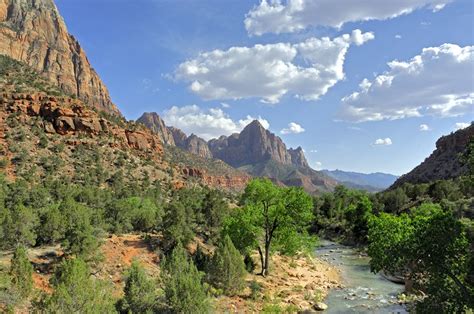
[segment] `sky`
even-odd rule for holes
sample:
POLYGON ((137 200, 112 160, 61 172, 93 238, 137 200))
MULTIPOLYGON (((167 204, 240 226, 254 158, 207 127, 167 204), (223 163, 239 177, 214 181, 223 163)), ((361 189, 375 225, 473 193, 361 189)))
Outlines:
POLYGON ((316 169, 337 169, 362 172, 384 172, 399 175, 406 173, 425 159, 435 148, 435 142, 440 137, 468 125, 474 118, 474 2, 470 0, 301 0, 274 1, 248 0, 55 0, 70 32, 79 40, 91 63, 108 87, 112 98, 127 119, 137 119, 144 112, 158 112, 167 124, 208 139, 237 132, 254 119, 259 119, 264 126, 281 137, 288 147, 302 147, 311 166, 316 169))

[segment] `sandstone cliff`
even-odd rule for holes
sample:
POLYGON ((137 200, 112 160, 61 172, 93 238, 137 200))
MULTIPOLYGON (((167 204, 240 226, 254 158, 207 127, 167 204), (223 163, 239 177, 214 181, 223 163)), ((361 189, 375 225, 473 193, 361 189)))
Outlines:
POLYGON ((0 54, 6 55, 12 58, 26 63, 56 85, 67 94, 74 95, 93 107, 111 114, 120 115, 118 108, 112 102, 108 90, 90 64, 85 53, 76 39, 68 33, 66 26, 55 5, 53 0, 0 0, 0 54))
POLYGON ((427 158, 418 166, 408 173, 400 177, 392 186, 393 187, 399 186, 406 182, 413 183, 425 183, 437 180, 454 178, 466 174, 468 170, 468 166, 460 162, 460 155, 465 152, 469 144, 474 141, 474 124, 472 124, 468 127, 457 131, 448 135, 441 137, 436 143, 436 148, 431 155, 427 158))
POLYGON ((255 164, 269 160, 273 160, 282 164, 292 164, 292 158, 281 138, 265 129, 256 119, 244 128, 240 134, 234 134, 228 137, 220 137, 219 139, 210 141, 209 145, 214 157, 222 160, 235 167, 239 167, 250 164, 255 164))
POLYGON ((295 148, 297 149, 290 148, 288 151, 291 157, 291 161, 293 165, 304 167, 309 167, 309 165, 304 154, 304 152, 302 148, 300 147, 295 148))
POLYGON ((145 113, 136 121, 144 125, 153 132, 159 136, 163 143, 170 145, 176 145, 173 137, 173 133, 166 127, 164 122, 158 114, 154 112, 150 113, 145 113))

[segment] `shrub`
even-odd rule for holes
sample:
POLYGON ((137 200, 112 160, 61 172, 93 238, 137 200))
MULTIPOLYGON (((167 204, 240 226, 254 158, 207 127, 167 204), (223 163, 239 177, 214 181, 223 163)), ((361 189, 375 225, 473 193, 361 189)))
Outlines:
POLYGON ((245 278, 246 274, 245 265, 239 252, 233 244, 229 236, 225 236, 219 245, 211 261, 210 274, 211 283, 217 288, 222 289, 226 295, 234 295, 241 291, 245 286, 245 278))
POLYGON ((31 293, 33 289, 33 278, 32 280, 33 267, 28 259, 27 252, 26 248, 22 246, 18 246, 15 250, 11 261, 10 274, 12 285, 12 287, 19 296, 21 300, 28 298, 31 293))
POLYGON ((43 300, 37 305, 40 312, 53 313, 115 313, 114 301, 111 295, 110 287, 100 280, 94 279, 90 276, 90 271, 86 263, 80 259, 70 259, 63 262, 52 280, 54 293, 50 296, 45 296, 43 300))
POLYGON ((157 296, 154 282, 148 278, 145 272, 138 262, 134 261, 131 266, 126 275, 124 291, 124 296, 118 304, 118 310, 123 313, 152 313, 156 311, 157 303, 157 296))
POLYGON ((171 310, 176 313, 208 313, 210 309, 208 298, 201 280, 202 276, 193 263, 188 257, 186 252, 180 243, 174 249, 170 257, 164 261, 162 277, 166 301, 171 310))

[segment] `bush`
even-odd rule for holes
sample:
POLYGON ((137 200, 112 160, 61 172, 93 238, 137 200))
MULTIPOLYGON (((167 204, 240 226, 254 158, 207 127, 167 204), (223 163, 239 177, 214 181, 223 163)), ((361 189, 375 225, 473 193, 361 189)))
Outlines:
POLYGON ((89 269, 86 263, 80 259, 70 259, 63 262, 52 280, 54 293, 50 296, 45 296, 43 300, 37 305, 39 312, 54 313, 115 313, 114 301, 111 295, 111 291, 110 287, 100 280, 91 278, 89 269))
POLYGON ((229 236, 225 236, 219 245, 211 261, 210 276, 211 283, 217 288, 222 289, 226 295, 234 295, 242 291, 245 286, 246 269, 242 257, 233 244, 229 236))
POLYGON ((12 284, 12 287, 21 300, 27 299, 30 295, 33 289, 33 281, 32 277, 33 271, 33 267, 28 259, 27 252, 26 248, 22 246, 18 246, 15 250, 14 254, 11 261, 10 275, 12 284))
POLYGON ((151 313, 156 312, 157 302, 157 296, 154 282, 148 278, 145 272, 138 262, 134 261, 131 266, 126 275, 123 299, 118 303, 118 310, 122 313, 151 313))
POLYGON ((170 257, 164 261, 164 265, 162 275, 162 279, 164 286, 165 297, 168 305, 173 313, 206 313, 210 312, 210 307, 207 295, 204 287, 202 283, 202 275, 193 263, 188 257, 186 252, 181 244, 177 244, 170 257))

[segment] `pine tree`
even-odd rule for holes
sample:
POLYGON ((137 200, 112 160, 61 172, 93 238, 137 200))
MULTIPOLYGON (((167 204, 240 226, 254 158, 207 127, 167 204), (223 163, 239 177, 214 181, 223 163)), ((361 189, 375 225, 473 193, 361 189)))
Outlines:
POLYGON ((162 278, 164 285, 164 289, 166 301, 172 312, 177 313, 201 314, 210 312, 209 302, 204 288, 202 282, 202 275, 197 269, 193 262, 190 260, 181 244, 177 244, 170 257, 165 260, 163 269, 162 278))
POLYGON ((70 259, 64 261, 56 273, 53 279, 53 294, 50 296, 46 296, 44 300, 39 304, 39 312, 52 313, 116 313, 113 299, 111 295, 111 291, 106 283, 98 279, 95 279, 90 276, 90 271, 86 263, 80 259, 70 259))
POLYGON ((223 290, 226 295, 234 295, 240 292, 245 286, 245 281, 246 271, 242 256, 235 247, 229 236, 226 236, 219 245, 212 259, 210 270, 210 276, 211 282, 215 287, 223 290))
POLYGON ((155 285, 152 280, 150 280, 144 270, 139 263, 134 261, 127 273, 124 290, 124 298, 119 303, 119 310, 123 313, 151 313, 155 312, 156 308, 157 297, 155 285))
POLYGON ((12 287, 18 295, 21 300, 28 298, 31 293, 33 289, 33 281, 32 277, 33 271, 33 267, 28 259, 27 252, 26 248, 22 246, 18 246, 15 250, 14 254, 11 261, 10 275, 12 284, 12 287))

